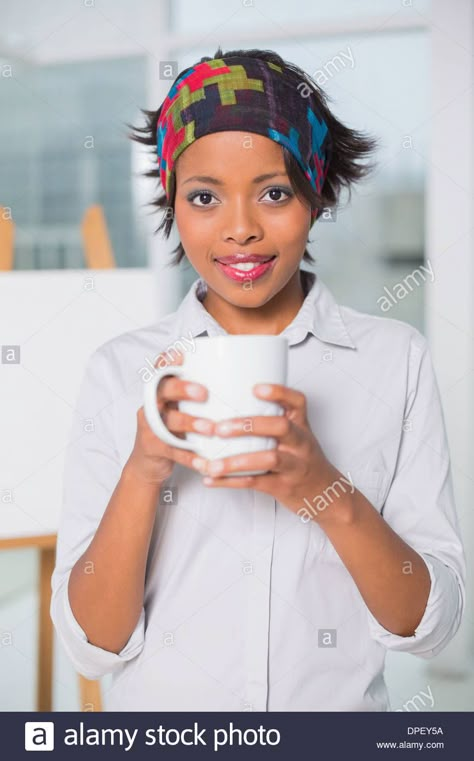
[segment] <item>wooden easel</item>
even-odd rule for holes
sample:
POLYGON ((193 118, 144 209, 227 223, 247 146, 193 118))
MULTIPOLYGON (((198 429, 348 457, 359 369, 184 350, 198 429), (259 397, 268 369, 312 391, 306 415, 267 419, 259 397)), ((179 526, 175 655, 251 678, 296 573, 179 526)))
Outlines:
POLYGON ((11 270, 13 267, 14 246, 15 224, 11 218, 11 214, 10 210, 0 206, 0 270, 11 270))
MULTIPOLYGON (((51 712, 52 708, 53 638, 53 627, 50 615, 51 593, 51 578, 55 565, 56 544, 57 534, 0 539, 0 550, 35 548, 39 551, 39 622, 37 685, 37 711, 51 712)), ((95 204, 87 209, 82 220, 81 228, 86 266, 90 269, 104 269, 116 267, 105 218, 102 207, 95 204)), ((14 260, 15 224, 8 209, 0 206, 0 271, 13 270, 14 260)), ((100 680, 89 680, 79 674, 79 681, 81 710, 100 712, 102 708, 100 680)))
MULTIPOLYGON (((85 212, 81 224, 81 230, 86 268, 93 269, 107 269, 117 267, 111 243, 103 208, 99 205, 92 205, 85 212)), ((12 270, 14 262, 15 223, 11 216, 10 210, 0 205, 0 271, 12 270)))
MULTIPOLYGON (((53 627, 50 615, 51 593, 51 577, 55 566, 56 534, 51 534, 5 539, 0 539, 0 550, 24 549, 33 548, 39 551, 39 580, 38 594, 39 600, 38 623, 37 673, 36 700, 37 712, 52 712, 53 638, 53 627)), ((88 707, 92 705, 94 711, 102 711, 100 686, 100 682, 88 680, 79 674, 79 682, 81 710, 92 710, 88 707)))
POLYGON ((114 268, 116 264, 111 244, 103 209, 100 205, 95 205, 88 208, 83 217, 81 228, 86 266, 91 269, 103 269, 114 268))
POLYGON ((54 567, 55 560, 56 534, 5 539, 0 539, 0 550, 35 548, 39 551, 39 614, 38 629, 39 633, 38 646, 38 658, 36 700, 38 711, 52 711, 52 664, 53 628, 49 613, 51 597, 51 577, 54 567))

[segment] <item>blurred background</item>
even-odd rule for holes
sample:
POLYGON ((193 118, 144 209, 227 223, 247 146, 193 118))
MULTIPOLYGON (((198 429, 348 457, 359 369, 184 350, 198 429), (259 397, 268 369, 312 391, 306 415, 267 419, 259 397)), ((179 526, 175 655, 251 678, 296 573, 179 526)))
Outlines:
MULTIPOLYGON (((61 470, 82 367, 93 349, 111 336, 152 321, 175 309, 197 274, 188 263, 172 269, 167 266, 178 239, 152 235, 161 219, 146 206, 156 192, 155 183, 140 176, 151 165, 148 151, 127 139, 126 123, 143 124, 140 108, 157 109, 179 71, 218 49, 270 48, 307 71, 328 94, 330 108, 349 125, 378 137, 377 168, 332 214, 325 214, 311 231, 309 249, 317 263, 313 266, 341 303, 369 313, 410 322, 428 337, 441 391, 449 437, 458 510, 472 577, 473 496, 473 278, 474 96, 473 90, 474 10, 470 0, 334 0, 330 3, 270 0, 200 0, 43 0, 40 7, 23 0, 0 0, 0 346, 0 413, 4 421, 0 441, 0 710, 84 710, 90 686, 79 679, 47 625, 45 612, 60 502, 61 470)), ((473 642, 474 616, 470 602, 461 630, 445 651, 429 663, 408 654, 387 654, 387 678, 393 710, 474 710, 473 642), (431 691, 433 704, 422 696, 431 691)), ((99 686, 106 692, 108 677, 99 686)))

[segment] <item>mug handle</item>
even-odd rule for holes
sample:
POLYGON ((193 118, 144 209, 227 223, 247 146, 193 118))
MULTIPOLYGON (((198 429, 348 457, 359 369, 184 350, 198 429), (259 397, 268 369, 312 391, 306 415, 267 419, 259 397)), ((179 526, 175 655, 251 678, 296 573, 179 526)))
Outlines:
POLYGON ((155 375, 145 384, 144 395, 144 412, 148 423, 155 435, 169 445, 182 449, 190 449, 189 442, 174 435, 166 426, 158 409, 156 395, 159 382, 166 376, 172 375, 180 377, 184 377, 184 369, 179 365, 175 366, 155 369, 155 375))

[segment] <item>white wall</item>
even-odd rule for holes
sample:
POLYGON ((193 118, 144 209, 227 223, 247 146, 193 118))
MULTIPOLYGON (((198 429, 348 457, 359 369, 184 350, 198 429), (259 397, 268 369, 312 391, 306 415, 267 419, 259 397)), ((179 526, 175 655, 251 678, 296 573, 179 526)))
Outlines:
POLYGON ((56 533, 61 506, 62 470, 80 382, 86 361, 95 348, 114 336, 155 321, 154 276, 150 270, 129 268, 113 270, 86 270, 5 272, 0 274, 0 346, 20 345, 20 364, 0 364, 0 418, 2 422, 0 441, 0 496, 2 508, 0 516, 0 538, 56 533))
POLYGON ((474 247, 473 210, 474 180, 474 101, 473 97, 474 7, 470 0, 459 0, 449 4, 441 0, 433 0, 432 61, 432 107, 430 156, 426 223, 427 237, 427 255, 431 261, 435 277, 426 294, 427 332, 440 385, 450 445, 457 506, 468 558, 468 605, 460 633, 437 659, 433 668, 450 673, 463 673, 472 666, 474 622, 472 592, 474 544, 474 479, 473 475, 474 409, 474 343, 473 339, 474 247))

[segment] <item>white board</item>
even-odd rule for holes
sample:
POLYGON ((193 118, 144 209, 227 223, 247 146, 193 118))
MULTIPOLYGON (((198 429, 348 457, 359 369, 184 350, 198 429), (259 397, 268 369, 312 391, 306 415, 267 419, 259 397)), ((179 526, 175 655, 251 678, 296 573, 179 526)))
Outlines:
POLYGON ((20 346, 19 364, 0 361, 0 539, 56 533, 61 507, 62 475, 74 408, 86 361, 97 347, 112 337, 156 321, 154 273, 146 268, 124 268, 111 270, 74 270, 16 271, 0 273, 0 347, 20 346))

